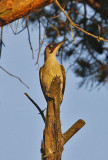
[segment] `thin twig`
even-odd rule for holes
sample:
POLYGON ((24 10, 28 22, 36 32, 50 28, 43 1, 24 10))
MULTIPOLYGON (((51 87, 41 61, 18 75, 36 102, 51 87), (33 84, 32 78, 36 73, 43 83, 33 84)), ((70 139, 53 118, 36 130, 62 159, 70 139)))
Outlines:
POLYGON ((39 49, 40 51, 41 39, 41 28, 40 19, 39 21, 39 49))
POLYGON ((51 19, 55 19, 58 18, 58 17, 60 13, 59 13, 55 16, 51 17, 51 19))
POLYGON ((28 24, 28 20, 26 20, 26 24, 28 35, 28 39, 31 51, 32 51, 32 57, 34 60, 34 54, 32 45, 31 41, 29 28, 28 24))
POLYGON ((52 28, 56 31, 59 37, 60 37, 59 30, 52 24, 51 23, 48 19, 47 20, 50 24, 52 28))
POLYGON ((2 44, 3 31, 3 27, 1 27, 1 31, 0 44, 0 58, 1 56, 2 46, 3 42, 2 44))
MULTIPOLYGON (((84 17, 85 17, 85 15, 76 10, 77 9, 71 8, 70 12, 71 11, 74 11, 75 13, 84 17)), ((89 21, 98 22, 94 19, 93 19, 96 14, 96 11, 93 16, 90 18, 88 18, 86 17, 86 20, 91 20, 89 21)))
POLYGON ((88 32, 81 28, 70 19, 70 17, 69 17, 61 6, 59 2, 56 0, 54 0, 57 5, 62 11, 67 18, 71 24, 73 26, 78 29, 84 33, 97 39, 98 41, 98 39, 103 41, 108 42, 108 40, 105 39, 101 37, 96 36, 88 32))
POLYGON ((41 115, 44 122, 45 122, 45 117, 43 112, 45 111, 40 109, 40 107, 35 103, 37 102, 33 102, 35 101, 26 93, 24 93, 27 97, 36 107, 41 115))
POLYGON ((19 22, 19 18, 16 25, 16 33, 18 28, 19 22))
MULTIPOLYGON (((62 6, 62 7, 64 10, 67 5, 68 1, 64 1, 63 5, 62 6)), ((61 11, 59 11, 59 13, 55 16, 51 17, 51 19, 55 19, 58 18, 59 14, 60 16, 61 11)))
POLYGON ((36 63, 36 65, 37 63, 39 68, 38 60, 39 62, 39 57, 41 49, 41 41, 40 43, 41 39, 41 30, 40 19, 39 21, 39 50, 37 59, 36 63))
POLYGON ((29 86, 24 83, 19 77, 14 75, 10 73, 2 67, 0 65, 0 68, 4 71, 9 75, 16 78, 17 79, 24 85, 29 89, 29 86))
POLYGON ((76 45, 75 39, 73 33, 73 29, 71 23, 70 25, 71 31, 73 40, 76 45))
POLYGON ((100 32, 101 34, 99 23, 98 26, 99 35, 97 40, 100 41, 100 32))
POLYGON ((46 35, 46 31, 45 31, 42 42, 40 46, 37 59, 36 64, 38 64, 40 52, 41 52, 41 49, 43 45, 44 40, 46 35))
POLYGON ((3 32, 3 27, 1 27, 1 40, 2 42, 3 32))
POLYGON ((55 30, 57 31, 58 37, 60 37, 59 31, 55 26, 51 24, 51 27, 55 30))
POLYGON ((11 24, 9 22, 9 25, 14 35, 16 35, 20 33, 25 30, 27 26, 25 25, 20 31, 16 32, 14 30, 11 24))

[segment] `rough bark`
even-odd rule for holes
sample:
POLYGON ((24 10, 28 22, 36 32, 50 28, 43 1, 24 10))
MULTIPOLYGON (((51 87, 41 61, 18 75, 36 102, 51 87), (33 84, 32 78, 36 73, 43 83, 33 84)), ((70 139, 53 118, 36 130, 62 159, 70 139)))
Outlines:
POLYGON ((31 13, 40 9, 43 7, 45 7, 45 6, 50 4, 55 0, 1 0, 0 3, 0 26, 3 26, 12 22, 29 14, 30 13, 31 13))
POLYGON ((61 82, 59 77, 55 77, 55 78, 52 82, 49 93, 49 97, 51 97, 48 102, 46 115, 46 119, 44 116, 43 112, 40 108, 26 92, 25 94, 29 99, 36 107, 39 111, 45 123, 45 128, 43 134, 43 139, 41 145, 42 160, 61 160, 62 153, 64 145, 65 145, 72 136, 82 128, 85 124, 84 120, 80 119, 73 125, 63 134, 62 135, 61 129, 60 112, 60 106, 61 102, 60 95, 60 84, 61 82))
POLYGON ((45 160, 45 159, 50 160, 54 160, 58 159, 59 160, 61 159, 61 155, 63 150, 63 139, 61 131, 60 113, 60 83, 61 83, 59 78, 56 78, 52 83, 49 94, 53 97, 52 99, 48 101, 47 111, 45 123, 45 127, 43 137, 43 141, 41 146, 42 148, 42 159, 45 160))
POLYGON ((62 134, 61 130, 60 113, 60 102, 61 104, 60 97, 60 84, 61 82, 59 77, 56 77, 54 81, 53 80, 51 86, 50 90, 50 93, 48 94, 52 95, 49 97, 54 97, 48 101, 47 111, 46 116, 45 123, 45 127, 43 135, 43 140, 41 145, 42 159, 43 160, 61 160, 62 153, 64 144, 80 129, 85 125, 85 122, 82 120, 77 121, 76 123, 63 134, 62 134))

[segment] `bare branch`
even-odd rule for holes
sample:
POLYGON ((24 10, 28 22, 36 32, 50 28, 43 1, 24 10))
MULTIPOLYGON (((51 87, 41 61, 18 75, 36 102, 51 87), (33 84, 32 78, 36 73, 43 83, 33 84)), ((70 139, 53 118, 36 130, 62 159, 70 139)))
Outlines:
POLYGON ((37 59, 36 64, 38 64, 40 52, 41 50, 41 41, 40 43, 41 39, 41 30, 40 19, 39 21, 39 50, 37 59))
POLYGON ((101 32, 99 24, 98 25, 98 30, 99 32, 98 39, 96 40, 100 41, 100 34, 101 32))
POLYGON ((49 22, 51 26, 57 33, 60 38, 59 30, 50 22, 51 21, 46 18, 48 22, 49 22))
POLYGON ((73 125, 63 134, 64 143, 65 145, 67 141, 77 132, 85 125, 85 121, 81 119, 80 119, 73 125))
POLYGON ((55 26, 51 24, 51 27, 55 30, 57 31, 58 37, 60 37, 59 31, 55 26))
POLYGON ((32 51, 32 57, 34 60, 34 54, 32 45, 31 41, 29 28, 28 24, 28 20, 26 20, 26 24, 28 35, 28 39, 31 51, 32 51))
POLYGON ((1 56, 2 47, 3 41, 2 42, 3 33, 3 27, 1 27, 1 31, 0 44, 0 58, 1 56))
POLYGON ((16 30, 15 32, 11 24, 9 24, 10 27, 14 35, 16 35, 20 33, 25 30, 27 26, 25 25, 21 30, 17 32, 16 30))
MULTIPOLYGON (((64 1, 63 5, 62 3, 62 7, 64 10, 67 5, 68 1, 64 1)), ((59 14, 60 16, 61 11, 59 11, 59 13, 55 16, 51 17, 51 19, 55 19, 58 18, 59 14)))
POLYGON ((46 35, 46 31, 45 31, 42 42, 40 46, 37 59, 36 64, 38 64, 40 52, 41 52, 41 49, 43 45, 44 40, 46 35))
POLYGON ((24 85, 29 89, 29 86, 24 83, 19 77, 14 75, 10 73, 2 67, 0 65, 0 68, 4 71, 9 75, 16 78, 24 85))
POLYGON ((42 110, 41 109, 36 103, 37 102, 33 102, 35 101, 26 93, 24 93, 31 102, 35 105, 39 112, 39 115, 40 113, 44 122, 45 122, 44 110, 46 109, 42 110))
POLYGON ((79 27, 79 25, 75 24, 66 13, 62 7, 61 7, 60 3, 56 0, 54 0, 57 5, 62 11, 67 18, 71 24, 73 26, 78 29, 84 33, 97 39, 98 41, 98 39, 103 41, 108 42, 108 40, 105 39, 101 37, 99 37, 90 33, 79 27))
POLYGON ((73 33, 73 29, 71 23, 70 25, 71 31, 73 40, 76 45, 75 39, 73 33))
POLYGON ((16 25, 16 33, 18 28, 19 22, 19 18, 16 25))

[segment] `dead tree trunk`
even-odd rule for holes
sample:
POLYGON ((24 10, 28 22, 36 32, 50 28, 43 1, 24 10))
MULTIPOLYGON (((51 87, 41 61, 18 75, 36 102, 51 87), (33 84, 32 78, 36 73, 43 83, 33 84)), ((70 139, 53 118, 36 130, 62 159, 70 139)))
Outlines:
POLYGON ((73 125, 64 133, 62 134, 61 130, 60 113, 60 103, 61 105, 60 98, 60 84, 61 82, 59 77, 56 77, 54 81, 53 80, 50 89, 50 93, 49 93, 53 98, 48 101, 46 116, 46 119, 44 116, 43 112, 40 108, 30 97, 26 92, 25 94, 29 99, 36 107, 40 113, 45 123, 45 128, 43 134, 43 139, 41 145, 42 160, 61 160, 61 159, 63 148, 67 141, 78 131, 82 128, 85 124, 84 120, 80 119, 73 125))
POLYGON ((75 123, 73 128, 73 126, 67 131, 63 134, 62 134, 61 130, 60 113, 60 94, 60 82, 61 84, 59 77, 58 77, 53 81, 52 82, 50 90, 50 94, 52 98, 53 97, 52 99, 48 101, 46 117, 45 122, 45 127, 43 135, 43 140, 41 145, 42 159, 43 160, 60 160, 61 158, 62 153, 64 144, 72 137, 72 135, 76 133, 80 128, 84 126, 85 122, 83 120, 79 120, 76 124, 75 123))

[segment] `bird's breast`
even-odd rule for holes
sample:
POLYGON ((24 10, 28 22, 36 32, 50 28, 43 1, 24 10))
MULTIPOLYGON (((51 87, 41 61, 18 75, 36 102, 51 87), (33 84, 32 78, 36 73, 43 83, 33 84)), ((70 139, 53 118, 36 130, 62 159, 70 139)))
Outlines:
MULTIPOLYGON (((60 76, 61 81, 62 83, 63 82, 63 78, 61 66, 58 62, 55 64, 44 65, 43 73, 42 78, 42 80, 45 86, 46 86, 46 90, 48 91, 50 87, 52 81, 54 77, 59 76, 60 76)), ((63 85, 61 82, 61 89, 62 89, 63 85)))

